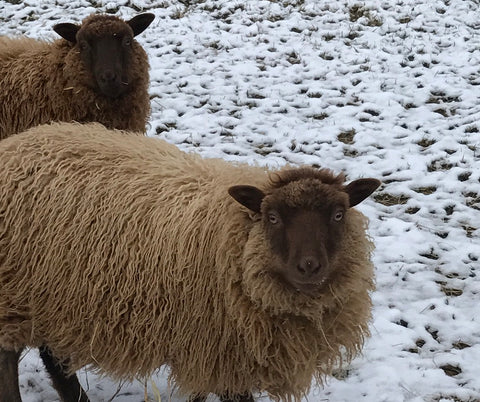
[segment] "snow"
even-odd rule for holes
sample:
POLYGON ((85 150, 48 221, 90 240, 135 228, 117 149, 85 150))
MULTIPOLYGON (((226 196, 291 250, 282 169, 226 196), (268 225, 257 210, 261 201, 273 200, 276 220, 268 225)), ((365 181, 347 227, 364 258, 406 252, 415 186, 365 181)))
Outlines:
MULTIPOLYGON (((207 156, 272 166, 287 164, 315 164, 347 173, 348 178, 375 177, 383 181, 381 189, 358 208, 370 218, 370 233, 377 246, 374 256, 377 280, 370 337, 362 354, 321 387, 314 385, 305 401, 360 402, 480 401, 480 320, 478 313, 480 286, 480 215, 479 122, 480 49, 478 0, 324 0, 241 1, 237 0, 146 1, 26 0, 0 2, 0 34, 55 38, 51 27, 60 21, 78 21, 93 12, 114 12, 128 19, 140 10, 154 12, 157 20, 138 39, 150 56, 152 112, 148 133, 176 144, 181 148, 207 156)), ((24 402, 59 400, 51 386, 36 351, 27 352, 20 363, 20 381, 24 402)), ((144 401, 143 383, 120 384, 84 371, 78 374, 92 401, 144 401)), ((161 400, 184 401, 167 381, 167 373, 163 368, 148 381, 147 390, 150 400, 161 400)))

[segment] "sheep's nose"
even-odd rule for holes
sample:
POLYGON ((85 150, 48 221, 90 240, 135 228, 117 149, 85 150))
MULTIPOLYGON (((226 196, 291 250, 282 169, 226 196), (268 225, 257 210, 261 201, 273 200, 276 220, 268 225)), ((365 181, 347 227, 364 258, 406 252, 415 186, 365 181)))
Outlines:
POLYGON ((110 70, 106 70, 100 74, 100 80, 104 83, 110 83, 115 81, 116 79, 116 75, 114 71, 110 70))
POLYGON ((320 270, 321 266, 321 265, 317 258, 316 258, 312 256, 309 256, 302 258, 297 266, 297 268, 300 273, 301 274, 305 276, 307 275, 311 275, 316 273, 320 270))

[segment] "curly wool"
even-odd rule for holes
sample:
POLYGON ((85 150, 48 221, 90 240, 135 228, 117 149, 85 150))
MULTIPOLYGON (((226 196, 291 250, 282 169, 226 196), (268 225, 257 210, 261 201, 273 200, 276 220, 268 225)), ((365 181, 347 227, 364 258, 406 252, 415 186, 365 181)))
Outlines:
MULTIPOLYGON (((41 41, 22 37, 18 38, 0 37, 0 140, 36 125, 57 121, 100 122, 107 127, 144 133, 150 110, 150 101, 148 93, 149 77, 149 67, 148 58, 144 50, 136 40, 132 41, 132 56, 128 74, 131 90, 117 99, 109 98, 99 92, 92 74, 84 68, 77 46, 63 39, 52 42, 41 41)), ((107 15, 91 15, 82 22, 95 32, 111 29, 118 23, 124 28, 126 24, 118 17, 107 15)))
POLYGON ((370 258, 373 246, 366 233, 366 218, 351 208, 346 215, 346 238, 335 266, 335 276, 323 293, 314 298, 295 291, 269 276, 268 268, 271 258, 265 245, 260 223, 226 193, 229 186, 246 183, 260 187, 266 192, 276 185, 269 180, 269 172, 259 167, 238 165, 185 153, 161 140, 109 131, 99 125, 56 124, 38 127, 0 142, 0 211, 0 346, 8 350, 47 344, 59 359, 70 359, 71 370, 75 371, 86 365, 119 379, 148 376, 164 363, 171 367, 171 375, 182 393, 199 395, 267 391, 272 397, 289 401, 298 400, 308 391, 313 377, 320 381, 338 364, 357 355, 368 332, 371 304, 369 293, 373 288, 373 270, 370 258))

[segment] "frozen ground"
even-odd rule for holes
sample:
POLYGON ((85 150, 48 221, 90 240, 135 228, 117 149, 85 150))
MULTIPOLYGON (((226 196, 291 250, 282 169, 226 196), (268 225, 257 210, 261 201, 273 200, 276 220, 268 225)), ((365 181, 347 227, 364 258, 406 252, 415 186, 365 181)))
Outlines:
MULTIPOLYGON (((480 401, 480 244, 480 100, 480 17, 478 0, 394 0, 388 1, 324 0, 242 1, 238 0, 132 1, 12 1, 0 1, 0 34, 23 34, 44 38, 55 38, 50 26, 60 21, 77 21, 95 11, 114 12, 128 18, 141 9, 156 13, 155 23, 139 39, 150 55, 152 112, 149 135, 162 137, 186 150, 217 157, 278 166, 287 162, 315 164, 346 172, 349 178, 376 177, 384 182, 379 192, 359 208, 371 219, 371 233, 377 245, 375 256, 377 283, 371 327, 372 334, 361 355, 322 388, 313 387, 307 400, 341 402, 480 401)), ((20 381, 25 402, 57 400, 35 352, 31 351, 22 359, 20 381)), ((118 384, 81 371, 80 377, 93 401, 144 401, 144 386, 140 383, 124 385, 116 395, 118 384)), ((166 374, 162 371, 148 382, 149 399, 167 401, 182 401, 166 382, 166 374)))

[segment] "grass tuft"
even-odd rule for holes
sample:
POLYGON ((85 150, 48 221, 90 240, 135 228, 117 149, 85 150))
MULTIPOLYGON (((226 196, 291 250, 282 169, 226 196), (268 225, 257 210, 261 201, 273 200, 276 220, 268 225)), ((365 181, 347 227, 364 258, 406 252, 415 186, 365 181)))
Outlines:
POLYGON ((411 197, 409 197, 405 195, 394 195, 387 193, 378 193, 373 197, 376 202, 386 206, 403 205, 407 203, 410 198, 411 197))

